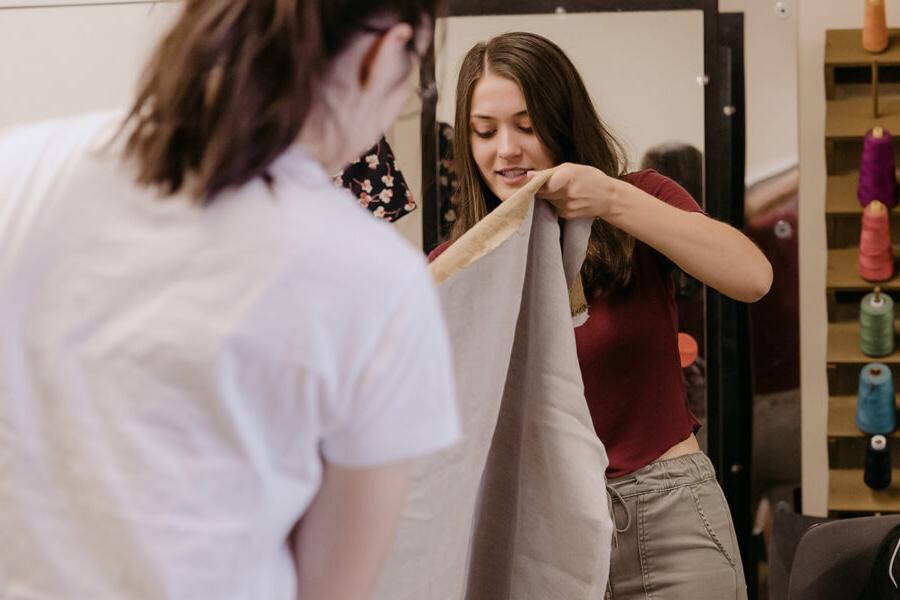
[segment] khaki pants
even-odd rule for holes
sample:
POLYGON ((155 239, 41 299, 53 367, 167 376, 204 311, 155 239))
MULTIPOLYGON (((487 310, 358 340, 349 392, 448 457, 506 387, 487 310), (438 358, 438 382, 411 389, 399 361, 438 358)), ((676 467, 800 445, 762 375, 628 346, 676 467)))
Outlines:
POLYGON ((606 595, 607 600, 745 600, 747 596, 742 565, 729 510, 709 459, 702 452, 653 463, 629 475, 609 480, 608 485, 615 525, 609 582, 606 595))

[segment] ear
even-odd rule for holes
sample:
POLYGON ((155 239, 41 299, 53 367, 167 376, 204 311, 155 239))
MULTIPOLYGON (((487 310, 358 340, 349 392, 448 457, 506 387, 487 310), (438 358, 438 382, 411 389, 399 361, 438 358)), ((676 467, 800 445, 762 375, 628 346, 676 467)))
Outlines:
POLYGON ((404 64, 408 58, 410 42, 413 38, 414 32, 412 26, 407 23, 398 23, 377 38, 370 46, 364 55, 360 65, 358 81, 363 88, 367 87, 372 80, 376 80, 382 77, 396 78, 396 75, 390 75, 398 70, 398 65, 404 64))

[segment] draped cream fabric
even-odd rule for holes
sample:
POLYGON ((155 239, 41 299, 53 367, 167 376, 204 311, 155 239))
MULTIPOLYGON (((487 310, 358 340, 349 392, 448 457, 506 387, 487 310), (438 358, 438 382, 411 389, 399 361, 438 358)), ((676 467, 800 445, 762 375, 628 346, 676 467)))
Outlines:
POLYGON ((566 222, 561 250, 559 222, 551 206, 533 197, 544 178, 532 181, 451 246, 432 264, 453 346, 464 438, 459 446, 424 460, 418 466, 398 535, 375 597, 379 600, 601 600, 608 575, 612 526, 608 510, 604 473, 609 460, 595 434, 586 405, 576 353, 567 281, 576 282, 590 230, 590 221, 566 222))

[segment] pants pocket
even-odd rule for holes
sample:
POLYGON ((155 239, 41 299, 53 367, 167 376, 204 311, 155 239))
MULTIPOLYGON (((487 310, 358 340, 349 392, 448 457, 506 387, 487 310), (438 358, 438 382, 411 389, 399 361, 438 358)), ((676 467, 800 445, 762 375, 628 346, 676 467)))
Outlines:
POLYGON ((739 571, 742 571, 732 520, 723 494, 718 484, 714 479, 689 487, 699 517, 709 537, 732 567, 739 571))

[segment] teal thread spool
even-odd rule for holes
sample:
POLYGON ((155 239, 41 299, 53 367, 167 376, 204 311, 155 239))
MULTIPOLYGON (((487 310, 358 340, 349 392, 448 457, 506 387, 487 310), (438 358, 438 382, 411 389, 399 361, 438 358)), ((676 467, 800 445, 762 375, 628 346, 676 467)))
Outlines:
POLYGON ((876 287, 874 292, 866 295, 861 301, 860 310, 860 348, 865 355, 873 357, 887 356, 893 352, 895 347, 894 334, 894 303, 890 296, 881 293, 880 288, 876 287))
POLYGON ((860 373, 859 380, 856 422, 860 430, 869 435, 888 434, 896 428, 896 415, 893 380, 891 372, 887 365, 880 363, 869 363, 863 367, 860 373))

